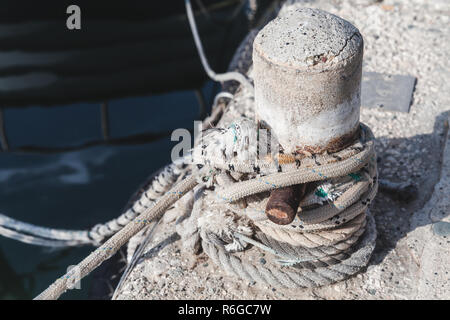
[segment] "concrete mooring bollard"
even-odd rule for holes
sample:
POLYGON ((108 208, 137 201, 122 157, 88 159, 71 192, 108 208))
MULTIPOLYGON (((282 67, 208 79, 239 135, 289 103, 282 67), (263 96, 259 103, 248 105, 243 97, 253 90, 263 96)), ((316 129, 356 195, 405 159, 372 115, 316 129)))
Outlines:
POLYGON ((256 112, 257 118, 268 126, 275 135, 285 152, 299 152, 320 153, 324 151, 334 152, 345 147, 357 134, 359 126, 360 102, 360 90, 363 50, 363 39, 357 28, 345 20, 329 13, 316 9, 296 9, 274 19, 259 32, 254 42, 253 55, 256 112))

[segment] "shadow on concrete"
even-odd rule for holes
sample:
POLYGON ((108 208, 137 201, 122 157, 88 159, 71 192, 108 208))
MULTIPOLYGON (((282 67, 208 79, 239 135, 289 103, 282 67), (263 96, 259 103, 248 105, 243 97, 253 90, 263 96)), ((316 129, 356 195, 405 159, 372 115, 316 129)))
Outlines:
POLYGON ((397 138, 377 137, 378 143, 389 146, 384 150, 377 149, 377 158, 379 174, 379 178, 395 182, 403 182, 405 172, 413 172, 406 177, 418 190, 417 197, 404 201, 399 200, 394 193, 381 190, 380 189, 370 209, 375 217, 377 228, 377 244, 369 265, 376 265, 381 263, 389 252, 396 247, 397 242, 420 225, 411 225, 411 219, 413 214, 422 208, 431 197, 435 184, 439 181, 441 173, 443 149, 448 128, 447 120, 450 114, 449 110, 436 117, 432 134, 419 135, 408 138, 397 138), (405 145, 412 145, 411 149, 417 153, 406 161, 401 160, 390 164, 386 160, 390 155, 383 151, 405 145))

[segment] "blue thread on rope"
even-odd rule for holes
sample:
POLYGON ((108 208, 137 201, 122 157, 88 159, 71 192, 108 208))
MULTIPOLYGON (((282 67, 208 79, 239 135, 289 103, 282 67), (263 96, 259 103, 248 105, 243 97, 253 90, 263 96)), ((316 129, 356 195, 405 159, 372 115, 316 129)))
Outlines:
POLYGON ((165 194, 169 195, 171 194, 176 195, 182 195, 185 193, 178 191, 170 191, 165 194))
POLYGON ((312 172, 317 174, 321 177, 325 177, 323 178, 328 179, 328 177, 320 172, 315 170, 315 169, 312 168, 312 170, 311 168, 312 172))
POLYGON ((258 180, 265 183, 265 184, 270 185, 274 188, 281 188, 275 184, 269 182, 262 179, 263 178, 259 178, 256 180, 258 180))
POLYGON ((229 128, 231 128, 233 132, 234 136, 234 138, 233 142, 236 143, 237 141, 237 136, 236 127, 234 123, 232 123, 229 128))

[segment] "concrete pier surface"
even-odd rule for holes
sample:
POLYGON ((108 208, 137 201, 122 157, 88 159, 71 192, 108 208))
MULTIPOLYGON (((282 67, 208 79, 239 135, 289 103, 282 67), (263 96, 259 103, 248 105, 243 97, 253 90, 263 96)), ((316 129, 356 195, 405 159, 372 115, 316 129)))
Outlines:
MULTIPOLYGON (((204 253, 194 256, 184 254, 180 241, 176 241, 174 224, 168 217, 147 249, 152 251, 148 258, 138 264, 120 291, 117 299, 450 299, 450 227, 450 200, 448 196, 450 185, 450 143, 448 131, 450 111, 450 62, 446 54, 450 51, 450 5, 447 0, 386 0, 381 2, 373 0, 338 0, 334 1, 301 1, 294 5, 282 7, 282 12, 301 7, 316 7, 341 17, 356 26, 364 38, 364 48, 363 71, 416 76, 417 81, 413 102, 409 113, 391 112, 380 109, 361 109, 360 120, 371 127, 377 139, 376 145, 380 178, 398 182, 412 183, 418 187, 417 198, 406 200, 390 192, 380 191, 371 207, 376 220, 378 236, 375 251, 366 270, 349 280, 325 287, 300 290, 284 290, 247 283, 229 275, 212 263, 204 253)), ((254 263, 264 263, 264 256, 260 256, 254 263)))

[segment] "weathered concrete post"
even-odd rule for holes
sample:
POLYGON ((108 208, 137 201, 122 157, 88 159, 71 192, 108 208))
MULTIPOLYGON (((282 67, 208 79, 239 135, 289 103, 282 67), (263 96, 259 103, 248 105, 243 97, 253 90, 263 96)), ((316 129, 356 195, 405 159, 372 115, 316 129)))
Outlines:
MULTIPOLYGON (((363 40, 358 30, 350 23, 332 14, 316 9, 296 9, 278 17, 265 26, 258 34, 254 41, 253 54, 256 118, 270 128, 280 144, 287 153, 297 152, 320 153, 324 151, 335 152, 347 146, 358 132, 360 109, 360 87, 362 68, 363 40)), ((272 191, 266 207, 266 214, 271 221, 278 224, 290 224, 296 216, 299 202, 305 191, 305 185, 277 189, 272 191)))
POLYGON ((285 152, 303 151, 318 153, 326 150, 332 152, 343 148, 356 134, 359 126, 360 90, 363 50, 363 39, 358 30, 349 22, 329 13, 316 9, 299 9, 290 11, 267 24, 258 34, 254 42, 253 57, 256 113, 259 120, 265 122, 274 133, 285 152))

